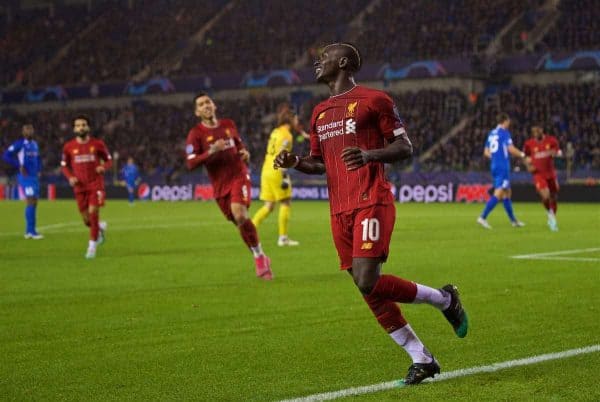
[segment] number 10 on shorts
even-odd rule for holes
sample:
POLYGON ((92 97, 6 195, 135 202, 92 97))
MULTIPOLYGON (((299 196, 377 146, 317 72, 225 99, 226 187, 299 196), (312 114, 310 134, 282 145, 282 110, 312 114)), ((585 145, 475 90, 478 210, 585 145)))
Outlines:
POLYGON ((362 240, 365 241, 369 240, 374 242, 379 240, 380 234, 380 224, 378 219, 374 218, 368 218, 361 221, 362 229, 363 227, 362 236, 362 240))

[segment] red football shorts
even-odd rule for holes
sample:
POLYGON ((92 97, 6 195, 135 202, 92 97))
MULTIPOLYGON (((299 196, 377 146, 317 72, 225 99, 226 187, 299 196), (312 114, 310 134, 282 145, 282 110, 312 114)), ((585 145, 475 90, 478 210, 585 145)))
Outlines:
POLYGON ((340 260, 340 269, 345 270, 351 268, 353 257, 378 258, 385 262, 389 253, 389 246, 394 225, 396 212, 393 204, 386 205, 374 205, 369 207, 341 213, 331 216, 332 232, 334 241, 340 260))
POLYGON ((229 192, 224 196, 216 198, 217 203, 222 212, 229 221, 235 221, 231 209, 231 203, 237 203, 242 204, 249 208, 251 201, 251 184, 250 179, 246 177, 242 177, 234 180, 231 184, 229 192))
POLYGON ((548 178, 542 175, 535 175, 533 176, 535 186, 538 191, 545 189, 549 189, 550 193, 558 193, 559 189, 559 185, 556 177, 548 178))
POLYGON ((82 191, 75 192, 75 196, 79 211, 82 212, 87 211, 89 206, 101 207, 104 206, 105 200, 105 190, 88 190, 82 191))

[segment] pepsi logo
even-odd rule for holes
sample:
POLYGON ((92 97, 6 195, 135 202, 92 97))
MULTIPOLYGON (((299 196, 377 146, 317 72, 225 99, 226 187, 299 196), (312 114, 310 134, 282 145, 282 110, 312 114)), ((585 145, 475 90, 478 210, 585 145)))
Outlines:
POLYGON ((138 198, 142 200, 146 200, 150 198, 150 187, 145 183, 141 183, 138 187, 138 198))

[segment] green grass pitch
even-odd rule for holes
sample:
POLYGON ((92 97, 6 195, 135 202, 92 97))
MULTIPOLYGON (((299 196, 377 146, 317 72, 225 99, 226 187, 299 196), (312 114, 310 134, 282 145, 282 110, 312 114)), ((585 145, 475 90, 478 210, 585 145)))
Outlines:
MULTIPOLYGON (((215 203, 138 203, 132 208, 122 201, 109 201, 101 216, 109 222, 107 243, 100 248, 96 260, 84 260, 88 233, 80 222, 74 201, 40 202, 37 222, 46 238, 40 241, 23 240, 23 202, 0 202, 0 400, 146 400, 265 401, 296 397, 399 379, 405 375, 410 359, 379 327, 347 274, 340 271, 331 236, 326 202, 294 202, 289 235, 302 243, 297 249, 276 247, 277 217, 275 212, 259 229, 264 248, 271 257, 276 280, 266 283, 254 277, 253 261, 234 228, 220 214, 215 203)), ((444 372, 592 345, 600 344, 600 206, 589 204, 559 204, 559 233, 551 233, 546 226, 544 209, 538 204, 515 204, 516 215, 528 225, 518 230, 510 226, 501 205, 489 217, 494 229, 487 232, 474 222, 483 205, 397 205, 397 220, 386 272, 436 287, 452 282, 458 285, 472 324, 467 338, 458 340, 441 314, 429 306, 404 304, 403 311, 414 329, 438 359, 444 372), (562 259, 513 259, 509 256, 592 248, 598 250, 561 255, 562 259)), ((352 400, 566 400, 600 400, 600 352, 585 355, 356 397, 352 400)))

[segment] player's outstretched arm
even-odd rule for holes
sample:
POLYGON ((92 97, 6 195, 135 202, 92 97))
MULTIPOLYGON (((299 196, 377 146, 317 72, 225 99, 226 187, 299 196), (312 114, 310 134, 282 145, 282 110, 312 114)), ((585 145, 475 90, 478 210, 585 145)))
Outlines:
POLYGON ((342 158, 348 170, 355 170, 365 165, 370 162, 391 163, 411 158, 413 151, 412 145, 407 135, 403 134, 395 138, 393 141, 383 148, 368 150, 363 150, 357 147, 347 147, 342 152, 342 158))
POLYGON ((509 152, 512 156, 521 158, 525 158, 526 154, 522 151, 515 147, 515 146, 511 144, 508 146, 508 150, 509 152))
POLYGON ((307 174, 325 174, 325 166, 322 159, 310 156, 301 157, 286 150, 282 150, 275 159, 273 167, 276 169, 285 168, 283 169, 293 168, 307 174))

